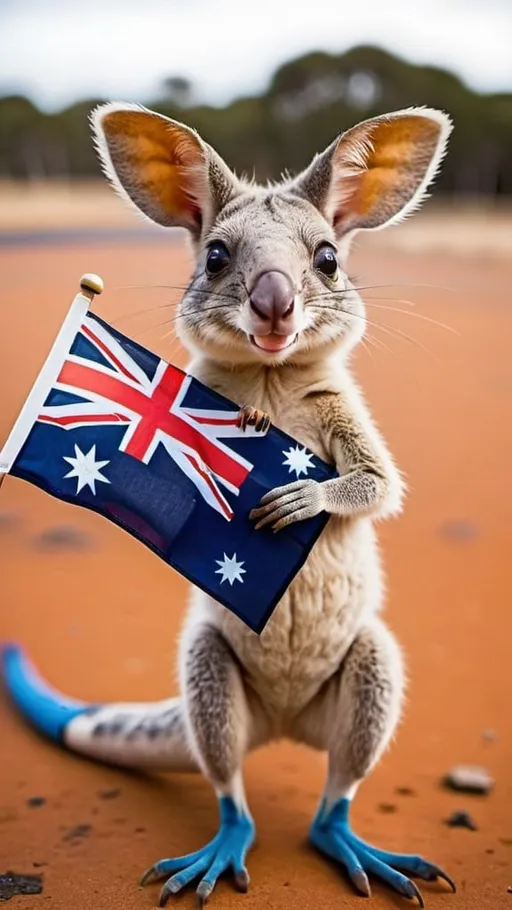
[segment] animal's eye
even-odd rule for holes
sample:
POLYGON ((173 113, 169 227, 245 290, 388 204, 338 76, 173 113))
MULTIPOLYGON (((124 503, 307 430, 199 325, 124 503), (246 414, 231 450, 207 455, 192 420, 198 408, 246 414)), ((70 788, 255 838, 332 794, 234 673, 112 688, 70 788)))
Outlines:
POLYGON ((219 274, 229 263, 230 259, 230 255, 228 250, 224 244, 220 242, 215 242, 209 249, 206 262, 206 270, 208 274, 214 276, 219 274))
POLYGON ((330 244, 324 243, 317 248, 315 253, 313 262, 314 268, 318 270, 323 274, 332 279, 335 278, 338 270, 338 264, 335 250, 330 244))

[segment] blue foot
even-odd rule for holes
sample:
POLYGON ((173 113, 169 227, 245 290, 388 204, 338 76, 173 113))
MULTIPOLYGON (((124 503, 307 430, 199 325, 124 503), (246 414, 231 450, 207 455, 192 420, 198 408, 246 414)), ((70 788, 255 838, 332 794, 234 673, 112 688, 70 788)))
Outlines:
POLYGON ((221 822, 219 832, 205 847, 193 853, 181 857, 161 860, 147 870, 141 881, 142 885, 164 878, 171 874, 160 892, 159 906, 163 908, 171 894, 176 894, 198 877, 202 876, 196 891, 199 908, 205 904, 213 890, 219 876, 230 868, 233 872, 236 886, 240 891, 247 892, 249 885, 249 877, 245 864, 246 854, 254 842, 255 828, 252 819, 238 810, 233 800, 229 797, 221 797, 220 802, 221 822))
POLYGON ((368 872, 385 882, 398 892, 408 898, 416 898, 420 906, 425 907, 422 896, 416 885, 408 878, 408 874, 430 882, 443 878, 455 892, 456 888, 452 879, 440 868, 417 855, 397 854, 378 849, 368 844, 352 833, 349 821, 350 800, 341 798, 328 813, 322 805, 310 829, 310 840, 319 850, 343 865, 356 889, 367 897, 371 894, 368 876, 368 872))

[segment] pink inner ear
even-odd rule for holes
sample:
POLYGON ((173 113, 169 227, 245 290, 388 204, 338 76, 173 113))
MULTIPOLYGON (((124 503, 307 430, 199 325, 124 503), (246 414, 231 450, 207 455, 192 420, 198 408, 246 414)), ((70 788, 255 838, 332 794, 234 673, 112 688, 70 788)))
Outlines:
POLYGON ((203 215, 202 210, 197 199, 190 189, 185 184, 183 187, 183 205, 186 209, 191 220, 196 224, 199 229, 202 225, 203 215))
POLYGON ((196 135, 186 127, 153 113, 142 110, 123 109, 107 112, 102 121, 102 126, 115 173, 123 188, 131 199, 148 217, 166 226, 178 225, 196 230, 201 227, 203 216, 202 208, 207 196, 205 151, 196 135))
POLYGON ((334 184, 331 188, 331 219, 337 233, 359 227, 370 229, 382 226, 398 216, 417 194, 427 174, 439 141, 440 125, 437 120, 425 116, 404 113, 400 116, 392 116, 361 124, 342 137, 334 154, 335 172, 334 184))
POLYGON ((191 204, 191 213, 198 227, 201 228, 202 224, 202 213, 200 207, 196 204, 191 204))
POLYGON ((334 230, 338 234, 344 229, 346 229, 358 206, 358 198, 364 171, 362 170, 358 173, 354 173, 354 169, 341 168, 331 192, 331 210, 329 214, 334 230))

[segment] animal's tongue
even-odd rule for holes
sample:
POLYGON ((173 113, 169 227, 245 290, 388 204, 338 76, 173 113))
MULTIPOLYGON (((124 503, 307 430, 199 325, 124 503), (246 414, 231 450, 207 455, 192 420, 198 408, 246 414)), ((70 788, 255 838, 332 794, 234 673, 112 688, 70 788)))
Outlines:
POLYGON ((281 335, 274 333, 264 336, 254 336, 254 340, 257 347, 266 351, 275 352, 282 350, 290 345, 294 339, 296 335, 281 335))

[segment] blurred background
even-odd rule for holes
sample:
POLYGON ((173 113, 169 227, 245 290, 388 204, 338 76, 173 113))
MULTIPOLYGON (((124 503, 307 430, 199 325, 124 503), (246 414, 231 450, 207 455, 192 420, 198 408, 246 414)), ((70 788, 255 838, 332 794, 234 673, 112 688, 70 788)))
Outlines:
MULTIPOLYGON (((200 1, 148 0, 142 12, 139 3, 91 0, 86 9, 71 6, 64 0, 0 0, 0 181, 24 181, 10 204, 7 184, 0 224, 6 229, 29 215, 17 207, 21 190, 30 188, 33 201, 43 181, 62 204, 91 191, 100 174, 88 128, 88 113, 100 100, 134 100, 195 126, 239 172, 255 173, 258 179, 277 178, 285 168, 295 172, 345 127, 378 113, 418 104, 445 108, 457 124, 436 191, 437 199, 505 203, 512 194, 512 62, 510 52, 511 16, 509 2, 449 2, 421 0, 417 5, 397 1, 389 7, 366 1, 348 15, 339 3, 328 0, 315 12, 308 3, 261 1, 255 8, 228 0, 211 5, 200 1)), ((50 222, 63 213, 56 209, 39 216, 50 222)), ((76 220, 88 218, 75 209, 76 220)))
MULTIPOLYGON (((137 101, 196 127, 235 169, 263 180, 300 169, 340 131, 367 117, 417 104, 449 111, 456 129, 431 198, 420 213, 395 228, 357 237, 349 265, 368 306, 368 332, 353 367, 410 488, 403 517, 378 528, 388 577, 387 619, 404 647, 409 670, 409 701, 396 743, 360 792, 355 808, 358 832, 384 848, 426 853, 456 877, 460 891, 454 898, 427 887, 429 906, 497 910, 510 906, 512 880, 510 668, 512 562, 509 555, 512 500, 508 456, 512 448, 512 312, 512 8, 508 0, 423 0, 386 4, 260 0, 255 5, 227 0, 93 0, 75 7, 66 0, 0 0, 0 364, 4 376, 0 405, 0 441, 8 434, 86 270, 100 273, 107 288, 95 305, 100 315, 168 360, 186 364, 171 317, 192 266, 182 234, 145 225, 115 196, 101 176, 90 137, 87 114, 101 100, 137 101), (446 770, 459 762, 483 765, 496 781, 491 794, 482 798, 449 792, 439 784, 446 770), (452 828, 445 821, 457 810, 470 812, 478 830, 452 828)), ((174 665, 178 632, 186 599, 186 583, 140 544, 98 517, 51 499, 35 488, 8 476, 0 494, 0 638, 21 639, 52 684, 84 700, 154 700, 176 691, 174 665)), ((208 787, 199 781, 130 777, 57 751, 28 730, 3 696, 0 700, 0 870, 43 867, 47 907, 65 910, 101 892, 102 906, 151 907, 156 894, 137 891, 138 874, 158 857, 194 850, 214 833, 215 807, 208 787)), ((327 910, 353 897, 344 880, 301 845, 323 782, 324 759, 298 747, 279 745, 252 756, 247 763, 248 790, 262 844, 250 863, 253 888, 243 905, 302 909, 320 899, 327 910)), ((395 906, 385 888, 375 885, 374 907, 395 906)), ((234 906, 235 896, 223 884, 217 906, 234 906)))

